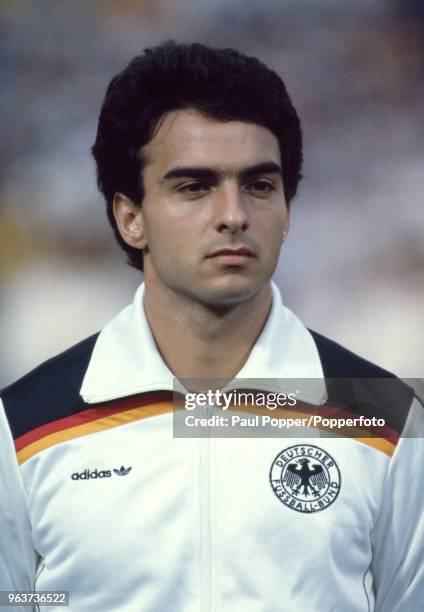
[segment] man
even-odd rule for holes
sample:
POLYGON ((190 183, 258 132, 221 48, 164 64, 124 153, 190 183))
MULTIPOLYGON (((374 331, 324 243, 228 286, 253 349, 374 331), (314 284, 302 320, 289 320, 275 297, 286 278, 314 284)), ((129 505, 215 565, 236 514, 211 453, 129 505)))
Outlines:
MULTIPOLYGON (((97 334, 46 363, 4 391, 1 417, 0 584, 3 590, 69 591, 72 611, 135 610, 153 612, 264 611, 416 611, 424 598, 423 547, 423 488, 417 485, 424 455, 419 433, 424 427, 423 407, 410 389, 389 374, 306 328, 284 305, 271 279, 288 229, 290 208, 301 176, 302 147, 299 118, 280 78, 257 60, 232 51, 170 42, 147 50, 112 80, 106 93, 93 152, 112 227, 131 264, 144 272, 144 281, 131 304, 97 334), (302 437, 173 437, 173 378, 190 391, 190 379, 209 380, 214 390, 243 388, 282 392, 292 378, 300 381, 294 415, 380 417, 385 426, 370 433, 362 420, 350 433, 328 432, 308 424, 302 437)), ((267 414, 255 405, 238 408, 236 414, 267 414)), ((289 415, 288 405, 273 414, 289 415)))

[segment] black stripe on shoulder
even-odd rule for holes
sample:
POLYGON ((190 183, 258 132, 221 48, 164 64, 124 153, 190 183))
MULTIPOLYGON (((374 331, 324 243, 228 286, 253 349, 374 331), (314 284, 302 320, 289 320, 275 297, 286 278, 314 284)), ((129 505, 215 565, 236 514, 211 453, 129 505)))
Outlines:
POLYGON ((320 358, 326 383, 329 401, 367 418, 375 417, 384 419, 387 425, 401 436, 414 396, 414 390, 407 385, 393 374, 366 360, 333 341, 313 331, 309 330, 316 344, 320 358))
POLYGON ((357 355, 339 344, 312 330, 309 330, 315 341, 320 356, 325 378, 395 378, 394 374, 387 371, 357 355))
POLYGON ((14 383, 4 389, 1 394, 5 410, 14 439, 40 426, 83 410, 86 406, 79 393, 85 373, 87 369, 98 334, 95 334, 45 362, 14 383))

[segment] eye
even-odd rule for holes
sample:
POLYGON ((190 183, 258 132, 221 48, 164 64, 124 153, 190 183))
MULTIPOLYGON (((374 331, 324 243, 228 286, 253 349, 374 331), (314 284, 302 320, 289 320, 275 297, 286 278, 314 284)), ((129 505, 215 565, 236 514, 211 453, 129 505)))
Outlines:
POLYGON ((184 184, 178 187, 177 191, 180 193, 190 195, 201 195, 209 190, 209 186, 201 182, 197 181, 192 181, 192 182, 184 184))
POLYGON ((246 190, 259 194, 264 195, 268 194, 275 190, 275 187, 271 181, 263 179, 259 179, 246 186, 246 190))

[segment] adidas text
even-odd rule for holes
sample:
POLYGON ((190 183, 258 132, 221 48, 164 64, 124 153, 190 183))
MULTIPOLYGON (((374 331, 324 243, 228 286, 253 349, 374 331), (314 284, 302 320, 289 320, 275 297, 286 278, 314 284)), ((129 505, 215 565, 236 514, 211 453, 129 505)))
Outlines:
POLYGON ((98 470, 96 467, 94 470, 86 469, 81 472, 74 472, 71 476, 71 480, 84 480, 104 478, 111 478, 114 474, 118 476, 127 476, 133 467, 124 468, 126 467, 122 466, 118 469, 113 468, 113 470, 108 469, 98 470))
POLYGON ((108 478, 112 476, 111 470, 100 470, 94 469, 92 472, 88 469, 83 470, 85 471, 79 473, 77 472, 73 473, 71 477, 73 481, 74 480, 84 480, 102 478, 108 478))

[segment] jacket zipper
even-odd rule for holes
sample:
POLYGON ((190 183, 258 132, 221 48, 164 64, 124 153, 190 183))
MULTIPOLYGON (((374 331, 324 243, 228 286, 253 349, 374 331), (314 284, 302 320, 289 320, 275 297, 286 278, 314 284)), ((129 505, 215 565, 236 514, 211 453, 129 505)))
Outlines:
MULTIPOLYGON (((210 468, 210 433, 209 428, 205 428, 200 441, 200 610, 203 612, 211 612, 211 575, 212 571, 211 554, 211 511, 210 488, 211 481, 210 468)), ((212 409, 208 406, 205 417, 209 418, 212 409)))

